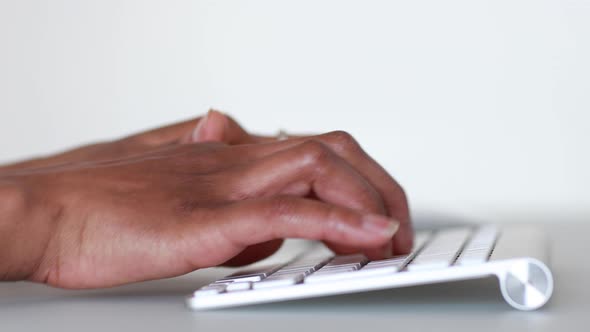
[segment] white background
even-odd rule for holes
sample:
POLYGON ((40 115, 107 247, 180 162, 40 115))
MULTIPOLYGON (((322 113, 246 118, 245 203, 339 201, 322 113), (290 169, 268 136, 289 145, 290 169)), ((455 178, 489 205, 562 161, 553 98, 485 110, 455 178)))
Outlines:
POLYGON ((253 132, 274 133, 281 127, 294 132, 322 132, 339 128, 350 132, 406 187, 414 208, 496 222, 521 218, 560 221, 564 218, 582 218, 590 212, 590 1, 584 0, 432 0, 412 1, 390 0, 297 0, 232 0, 132 0, 0 0, 0 160, 7 161, 52 152, 91 141, 107 139, 202 114, 211 106, 229 112, 253 132))

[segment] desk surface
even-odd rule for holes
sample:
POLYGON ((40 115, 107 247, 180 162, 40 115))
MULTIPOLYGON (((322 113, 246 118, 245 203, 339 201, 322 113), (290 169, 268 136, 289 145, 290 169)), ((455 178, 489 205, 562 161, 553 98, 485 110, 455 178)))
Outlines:
MULTIPOLYGON (((493 279, 424 286, 368 293, 205 312, 191 312, 184 307, 183 297, 198 287, 227 273, 228 269, 212 269, 200 271, 178 278, 148 282, 105 290, 81 291, 66 291, 29 283, 0 283, 0 331, 33 331, 37 328, 47 331, 111 331, 115 330, 146 331, 168 330, 173 331, 240 331, 259 330, 264 327, 285 331, 304 331, 314 327, 325 327, 332 331, 356 331, 368 328, 414 330, 494 331, 514 329, 540 331, 581 330, 590 323, 588 300, 590 296, 590 265, 586 256, 590 249, 588 238, 590 223, 567 223, 548 226, 551 237, 551 265, 555 278, 555 291, 551 301, 541 310, 533 312, 520 312, 512 309, 501 298, 497 282, 493 279)), ((292 242, 279 255, 292 255, 300 243, 292 242)))

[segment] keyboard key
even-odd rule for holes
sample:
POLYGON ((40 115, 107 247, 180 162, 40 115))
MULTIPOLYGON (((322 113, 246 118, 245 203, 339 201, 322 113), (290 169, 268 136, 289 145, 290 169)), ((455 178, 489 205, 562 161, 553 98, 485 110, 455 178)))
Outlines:
POLYGON ((199 297, 203 296, 207 296, 216 295, 220 293, 225 292, 227 285, 225 284, 214 284, 216 283, 209 285, 201 288, 194 292, 194 296, 199 296, 199 297))
POLYGON ((403 255, 401 256, 397 256, 393 258, 389 259, 373 261, 369 262, 363 269, 377 268, 384 267, 390 267, 401 268, 411 255, 403 255))
POLYGON ((306 276, 314 272, 313 269, 309 268, 305 269, 289 270, 280 270, 273 274, 272 276, 273 278, 276 277, 286 275, 292 275, 301 274, 305 276, 306 276))
POLYGON ((467 228, 456 228, 454 229, 444 230, 436 232, 434 236, 430 242, 425 246, 420 255, 437 254, 441 254, 451 252, 455 252, 463 246, 468 238, 471 232, 471 230, 467 228))
POLYGON ((284 265, 272 265, 270 266, 266 266, 240 271, 219 280, 217 281, 222 283, 227 282, 244 282, 249 281, 253 282, 260 281, 280 269, 284 265))
POLYGON ((288 274, 272 276, 262 281, 253 283, 253 289, 260 289, 278 287, 282 287, 294 285, 302 282, 305 274, 299 273, 295 274, 288 274))
POLYGON ((369 269, 383 267, 387 266, 397 268, 395 269, 400 270, 403 268, 422 250, 426 243, 430 240, 432 236, 432 232, 418 232, 415 237, 414 242, 414 248, 410 254, 406 255, 396 256, 388 259, 372 261, 362 268, 365 269, 369 269))
POLYGON ((456 265, 464 266, 471 265, 479 264, 483 263, 487 261, 492 248, 487 249, 478 249, 466 251, 463 251, 457 260, 456 265))
POLYGON ((326 282, 330 282, 340 280, 344 280, 364 278, 382 275, 392 274, 397 272, 397 268, 384 266, 385 267, 375 267, 367 269, 344 271, 331 271, 322 273, 318 272, 304 279, 304 283, 309 284, 326 282))
POLYGON ((497 227, 493 226, 485 226, 476 230, 475 232, 463 250, 487 249, 492 247, 495 242, 499 232, 498 231, 497 227))
POLYGON ((227 285, 226 289, 224 290, 227 292, 241 291, 246 290, 250 290, 252 287, 252 282, 248 282, 233 282, 227 285))
POLYGON ((331 256, 311 257, 305 257, 297 259, 290 263, 286 265, 283 269, 291 269, 304 267, 308 267, 317 270, 320 268, 333 258, 335 256, 329 255, 331 256))
POLYGON ((346 265, 344 266, 355 266, 359 268, 369 262, 368 261, 367 257, 361 254, 355 254, 353 255, 348 255, 336 256, 326 264, 323 268, 346 265))
POLYGON ((368 263, 368 259, 363 255, 359 254, 354 255, 350 255, 336 256, 311 276, 307 278, 314 276, 315 280, 316 279, 321 276, 333 275, 338 274, 355 271, 359 269, 367 263, 368 263))
POLYGON ((457 260, 456 265, 464 266, 485 263, 483 262, 487 261, 495 243, 498 233, 497 227, 488 226, 487 227, 483 227, 477 230, 464 248, 457 260))
POLYGON ((356 266, 344 268, 340 267, 341 268, 326 266, 310 276, 304 279, 304 282, 309 284, 352 279, 356 280, 370 277, 393 274, 402 269, 414 256, 422 247, 431 236, 431 232, 421 232, 416 235, 414 243, 414 251, 408 255, 397 256, 390 259, 372 261, 356 270, 356 266))
POLYGON ((432 269, 438 269, 450 266, 455 260, 470 234, 470 230, 466 228, 460 228, 448 230, 440 231, 436 233, 431 241, 424 246, 424 247, 407 267, 409 271, 425 270, 432 269))
POLYGON ((410 254, 411 257, 415 257, 416 254, 423 249, 424 245, 432 240, 433 234, 431 231, 420 231, 415 234, 414 243, 414 248, 413 248, 411 253, 410 254))
POLYGON ((327 270, 331 270, 345 268, 353 268, 358 269, 362 266, 358 263, 354 264, 350 264, 338 265, 329 266, 327 265, 323 267, 319 270, 317 271, 327 270))
POLYGON ((345 272, 356 271, 359 269, 355 266, 350 266, 346 267, 341 267, 330 269, 321 269, 312 275, 314 276, 324 274, 333 274, 345 272))

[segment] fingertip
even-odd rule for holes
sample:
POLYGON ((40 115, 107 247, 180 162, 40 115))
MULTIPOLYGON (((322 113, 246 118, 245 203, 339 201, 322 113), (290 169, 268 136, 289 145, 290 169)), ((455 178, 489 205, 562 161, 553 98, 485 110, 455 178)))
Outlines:
POLYGON ((209 113, 208 112, 205 116, 200 119, 193 131, 191 137, 191 142, 195 143, 204 141, 204 140, 206 136, 206 132, 207 122, 209 117, 209 113))
POLYGON ((387 243, 392 241, 392 237, 396 232, 399 226, 398 222, 390 218, 381 215, 373 214, 359 215, 357 223, 351 219, 343 218, 334 225, 335 229, 328 232, 333 238, 327 239, 336 243, 345 244, 350 247, 365 248, 373 248, 377 256, 381 255, 387 243))
POLYGON ((224 137, 228 126, 227 123, 227 117, 222 113, 216 110, 211 109, 199 122, 195 128, 192 135, 192 143, 209 142, 217 142, 224 141, 224 137))
POLYGON ((373 234, 381 236, 385 238, 392 238, 399 228, 400 224, 399 222, 393 219, 384 216, 373 214, 368 214, 362 217, 362 221, 363 229, 373 234))

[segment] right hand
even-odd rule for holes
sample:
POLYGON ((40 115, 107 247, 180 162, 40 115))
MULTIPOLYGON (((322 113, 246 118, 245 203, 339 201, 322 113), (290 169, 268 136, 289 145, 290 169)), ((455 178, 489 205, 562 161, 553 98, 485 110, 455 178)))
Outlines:
MULTIPOLYGON (((252 246, 286 238, 321 239, 337 246, 357 248, 373 258, 383 258, 382 247, 387 247, 399 226, 393 245, 402 248, 411 247, 412 234, 405 195, 395 181, 359 147, 350 135, 340 131, 308 138, 297 138, 284 141, 230 146, 222 143, 205 143, 167 146, 132 158, 59 167, 7 176, 2 180, 21 188, 19 199, 25 221, 14 230, 15 254, 6 266, 16 266, 31 280, 68 288, 104 287, 145 280, 176 276, 201 268, 227 263, 234 265, 258 260, 277 248, 251 250, 252 246)), ((12 279, 19 278, 10 271, 0 271, 12 279)))

